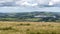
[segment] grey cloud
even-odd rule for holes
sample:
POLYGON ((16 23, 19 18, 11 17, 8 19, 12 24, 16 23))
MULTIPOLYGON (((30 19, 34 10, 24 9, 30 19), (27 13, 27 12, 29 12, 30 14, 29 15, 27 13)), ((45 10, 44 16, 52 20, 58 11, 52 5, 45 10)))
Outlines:
MULTIPOLYGON (((34 1, 30 0, 0 0, 0 7, 7 6, 11 6, 15 7, 16 6, 20 6, 20 5, 24 3, 22 2, 27 2, 28 5, 30 4, 31 5, 35 4, 39 7, 60 7, 60 1, 58 0, 57 1, 56 3, 56 0, 32 0, 34 1), (54 5, 49 5, 50 2, 54 3, 52 4, 54 5), (18 2, 18 4, 15 3, 18 2), (58 3, 58 1, 59 1, 59 2, 58 3)), ((26 7, 27 5, 24 4, 24 5, 21 5, 24 6, 25 5, 26 7)))

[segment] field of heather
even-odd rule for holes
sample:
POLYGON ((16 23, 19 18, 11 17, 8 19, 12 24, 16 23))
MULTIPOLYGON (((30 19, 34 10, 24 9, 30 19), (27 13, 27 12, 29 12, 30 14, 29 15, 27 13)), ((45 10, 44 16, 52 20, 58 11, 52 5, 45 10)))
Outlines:
POLYGON ((60 34, 60 23, 58 22, 15 22, 3 21, 5 22, 1 21, 0 22, 0 34, 60 34))

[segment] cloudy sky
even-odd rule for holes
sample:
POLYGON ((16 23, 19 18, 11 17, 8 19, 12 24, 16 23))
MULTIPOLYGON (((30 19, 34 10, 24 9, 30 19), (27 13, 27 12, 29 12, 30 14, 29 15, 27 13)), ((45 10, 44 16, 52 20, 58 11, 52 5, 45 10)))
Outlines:
POLYGON ((57 12, 59 12, 60 10, 60 0, 0 0, 0 12, 24 12, 37 11, 44 11, 42 10, 46 11, 57 12))

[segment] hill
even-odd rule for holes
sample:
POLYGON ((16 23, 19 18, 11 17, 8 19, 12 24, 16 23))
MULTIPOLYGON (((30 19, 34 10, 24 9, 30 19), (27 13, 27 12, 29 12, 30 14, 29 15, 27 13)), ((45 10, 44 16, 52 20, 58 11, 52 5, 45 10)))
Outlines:
POLYGON ((33 21, 33 22, 45 21, 46 23, 48 21, 50 22, 50 21, 60 21, 60 12, 43 12, 42 10, 40 13, 39 11, 35 11, 35 12, 23 12, 23 13, 0 13, 0 21, 33 21), (35 16, 39 16, 39 17, 35 17, 35 16), (41 17, 41 16, 43 16, 41 17), (44 17, 45 16, 45 17, 44 17), (42 17, 43 17, 43 18, 42 17))

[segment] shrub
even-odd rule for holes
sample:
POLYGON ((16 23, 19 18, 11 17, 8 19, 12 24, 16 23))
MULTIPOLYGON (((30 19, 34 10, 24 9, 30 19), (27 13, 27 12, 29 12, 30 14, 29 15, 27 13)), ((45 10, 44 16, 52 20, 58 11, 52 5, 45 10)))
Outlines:
POLYGON ((25 30, 28 31, 30 31, 30 29, 25 30))
POLYGON ((4 28, 0 28, 0 30, 13 30, 13 28, 11 27, 2 27, 4 28))
POLYGON ((56 34, 56 32, 52 32, 52 34, 56 34))
POLYGON ((22 24, 17 24, 17 26, 29 26, 31 24, 27 23, 29 24, 24 24, 20 23, 22 24))
POLYGON ((28 26, 31 24, 27 23, 29 24, 24 24, 28 26))
POLYGON ((42 34, 39 32, 37 32, 37 34, 42 34))
POLYGON ((30 34, 36 34, 34 32, 30 32, 30 34))

